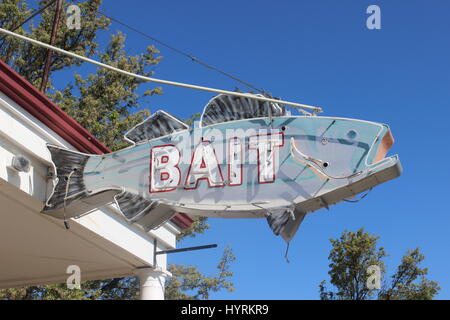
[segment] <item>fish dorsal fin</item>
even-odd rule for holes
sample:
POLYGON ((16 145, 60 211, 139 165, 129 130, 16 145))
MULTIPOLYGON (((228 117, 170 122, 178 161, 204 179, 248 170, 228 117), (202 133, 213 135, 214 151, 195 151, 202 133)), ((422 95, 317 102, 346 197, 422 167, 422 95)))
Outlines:
MULTIPOLYGON (((223 94, 214 97, 209 101, 205 107, 201 117, 201 126, 204 127, 210 125, 232 121, 247 119, 267 117, 271 115, 274 117, 286 116, 288 113, 286 109, 278 104, 259 100, 252 98, 252 96, 249 92, 248 97, 240 97, 223 94)), ((252 94, 256 97, 262 97, 262 95, 258 95, 252 94)))
POLYGON ((189 129, 188 125, 166 112, 159 110, 152 115, 143 122, 137 125, 127 133, 126 133, 124 138, 134 143, 145 141, 172 134, 176 132, 189 129))

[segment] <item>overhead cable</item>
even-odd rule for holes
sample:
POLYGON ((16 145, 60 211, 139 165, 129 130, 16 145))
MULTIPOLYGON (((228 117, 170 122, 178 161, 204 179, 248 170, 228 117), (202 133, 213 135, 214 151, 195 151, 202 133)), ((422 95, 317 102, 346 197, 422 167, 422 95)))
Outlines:
POLYGON ((252 89, 265 95, 269 95, 266 91, 255 86, 249 83, 226 72, 219 69, 196 58, 192 55, 174 47, 140 30, 107 14, 98 10, 97 12, 102 15, 119 24, 147 38, 181 55, 186 57, 192 61, 232 79, 252 89))
POLYGON ((186 88, 197 90, 242 97, 249 98, 274 103, 312 110, 314 113, 318 113, 322 112, 322 108, 308 105, 302 104, 256 95, 213 88, 178 82, 171 81, 153 78, 129 72, 115 67, 65 50, 19 34, 0 28, 0 33, 2 33, 34 44, 60 53, 107 69, 129 76, 145 81, 186 88))

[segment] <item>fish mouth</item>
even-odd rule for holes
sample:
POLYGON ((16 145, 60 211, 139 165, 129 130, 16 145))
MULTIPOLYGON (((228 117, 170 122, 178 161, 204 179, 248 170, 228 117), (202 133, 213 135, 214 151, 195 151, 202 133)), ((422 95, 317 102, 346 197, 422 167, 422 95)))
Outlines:
POLYGON ((395 141, 392 134, 390 129, 388 128, 380 143, 378 145, 375 154, 374 158, 371 165, 374 165, 386 159, 386 156, 388 152, 393 145, 395 141))
POLYGON ((323 178, 328 179, 348 179, 356 177, 381 165, 382 165, 391 158, 395 158, 396 157, 386 157, 388 152, 394 143, 394 138, 388 126, 385 126, 383 138, 378 140, 381 135, 377 136, 374 142, 373 148, 369 154, 374 154, 372 160, 367 159, 366 166, 365 168, 348 175, 337 176, 333 176, 326 172, 329 162, 324 160, 312 157, 302 152, 297 146, 294 138, 289 139, 291 143, 290 150, 291 156, 294 161, 310 168, 317 174, 323 178), (376 141, 380 141, 378 145, 376 141))
POLYGON ((394 174, 395 177, 400 176, 403 170, 401 165, 399 159, 398 155, 387 156, 388 152, 394 144, 394 138, 389 127, 385 125, 385 131, 382 139, 380 140, 376 139, 373 148, 373 152, 370 154, 374 154, 373 158, 368 160, 366 167, 364 171, 369 175, 374 174, 380 171, 385 170, 392 167, 396 167, 396 171, 394 174), (378 145, 376 141, 380 141, 378 145))

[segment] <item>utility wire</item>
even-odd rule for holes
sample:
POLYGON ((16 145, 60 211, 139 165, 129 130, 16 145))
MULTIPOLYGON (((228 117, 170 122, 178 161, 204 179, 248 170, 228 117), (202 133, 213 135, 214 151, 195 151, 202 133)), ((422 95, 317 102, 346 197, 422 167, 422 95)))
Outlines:
MULTIPOLYGON (((149 39, 181 55, 186 57, 192 61, 209 69, 232 79, 250 88, 267 96, 272 96, 265 90, 257 87, 235 76, 202 61, 196 58, 192 55, 174 47, 144 32, 132 26, 101 11, 97 10, 97 13, 102 15, 119 24, 149 39)), ((51 0, 48 4, 43 7, 35 12, 26 19, 16 26, 9 31, 13 32, 38 15, 44 11, 58 0, 51 0)), ((2 46, 6 37, 7 36, 3 36, 0 40, 2 40, 2 44, 0 46, 2 46)))
POLYGON ((200 60, 196 58, 190 54, 176 48, 160 40, 159 40, 152 36, 132 26, 98 10, 97 12, 102 15, 119 24, 147 38, 181 55, 186 57, 192 61, 201 65, 213 71, 217 72, 238 82, 252 89, 265 95, 270 96, 264 89, 261 89, 249 83, 230 74, 219 69, 200 60))
POLYGON ((60 53, 107 69, 132 77, 146 81, 162 84, 181 87, 185 88, 216 93, 249 98, 261 101, 263 101, 303 108, 313 110, 314 113, 318 113, 322 112, 322 108, 277 99, 246 93, 237 92, 190 84, 165 80, 148 77, 123 70, 96 60, 91 59, 62 49, 25 36, 0 28, 0 33, 33 43, 34 44, 60 53))
MULTIPOLYGON (((206 63, 185 52, 174 47, 143 32, 136 28, 129 25, 98 10, 97 13, 102 15, 123 26, 175 52, 188 58, 192 61, 232 79, 254 90, 263 94, 263 97, 252 96, 258 100, 267 101, 289 105, 296 108, 301 108, 312 109, 314 113, 318 113, 323 112, 321 108, 317 107, 294 103, 277 99, 273 99, 271 95, 266 91, 255 86, 247 82, 206 63)), ((28 40, 33 43, 49 49, 56 49, 55 51, 78 58, 87 62, 99 65, 98 62, 66 51, 52 46, 45 46, 45 44, 38 41, 31 41, 32 39, 25 37, 21 37, 13 32, 36 16, 44 11, 58 0, 50 0, 48 4, 35 12, 26 19, 12 29, 10 34, 7 33, 7 30, 0 28, 1 33, 8 34, 0 38, 3 41, 0 47, 4 44, 5 38, 9 35, 28 40)), ((144 77, 130 73, 127 75, 140 77, 141 79, 158 83, 172 85, 211 92, 227 94, 231 94, 233 92, 224 90, 174 82, 152 78, 144 77)), ((245 97, 249 95, 244 93, 237 92, 232 95, 245 97)), ((123 73, 127 71, 117 69, 116 71, 123 73)), ((113 67, 103 64, 103 66, 112 69, 113 67)), ((303 112, 305 110, 298 109, 303 112)))
POLYGON ((355 200, 351 199, 353 200, 347 199, 343 199, 343 201, 351 203, 355 203, 361 201, 363 199, 369 194, 372 189, 371 187, 369 190, 358 199, 355 200))

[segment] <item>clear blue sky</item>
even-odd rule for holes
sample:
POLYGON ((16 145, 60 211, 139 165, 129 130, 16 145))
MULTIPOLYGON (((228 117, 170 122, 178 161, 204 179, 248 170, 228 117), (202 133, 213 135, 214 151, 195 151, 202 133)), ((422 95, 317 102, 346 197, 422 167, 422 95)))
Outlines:
MULTIPOLYGON (((377 187, 362 201, 356 204, 344 203, 307 215, 290 248, 290 265, 284 259, 285 242, 271 233, 265 220, 237 220, 209 219, 211 229, 204 235, 181 242, 180 247, 217 243, 221 247, 231 244, 237 259, 233 264, 235 293, 215 292, 211 299, 317 299, 319 282, 328 278, 329 239, 338 237, 345 229, 355 231, 361 227, 381 237, 380 243, 390 255, 386 260, 390 275, 408 248, 419 247, 426 256, 424 265, 429 267, 429 278, 438 281, 442 288, 439 298, 450 299, 450 254, 448 246, 450 239, 450 215, 446 201, 450 190, 450 155, 448 138, 450 90, 450 20, 448 16, 450 2, 446 0, 412 0, 406 1, 356 0, 205 1, 155 1, 130 0, 126 1, 104 1, 103 11, 203 60, 239 77, 284 99, 323 107, 326 115, 377 121, 390 125, 396 142, 389 154, 399 154, 404 170, 400 178, 377 187), (373 4, 381 6, 382 30, 366 29, 366 8, 373 4)), ((157 45, 165 59, 155 68, 155 77, 232 90, 239 84, 193 63, 187 59, 157 45)), ((147 100, 152 112, 163 109, 181 118, 200 111, 212 94, 164 86, 164 95, 147 100)), ((221 255, 221 248, 171 255, 169 263, 197 265, 204 273, 212 273, 221 255)), ((113 32, 121 29, 128 37, 126 42, 130 54, 140 54, 151 41, 115 23, 101 36, 102 42, 113 32)))

